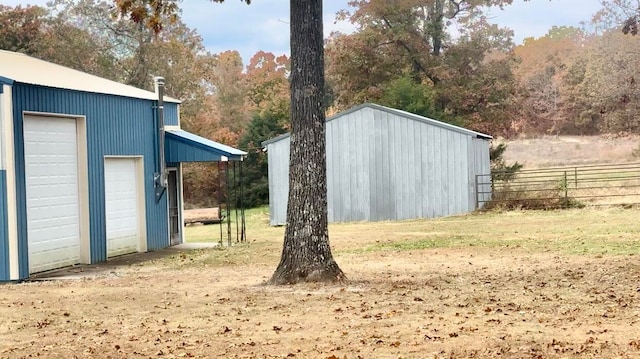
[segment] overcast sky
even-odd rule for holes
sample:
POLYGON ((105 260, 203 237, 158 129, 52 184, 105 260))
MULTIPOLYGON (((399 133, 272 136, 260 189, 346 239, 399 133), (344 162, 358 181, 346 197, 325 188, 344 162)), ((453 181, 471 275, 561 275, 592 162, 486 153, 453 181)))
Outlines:
MULTIPOLYGON (((215 53, 232 49, 240 52, 245 62, 257 51, 262 50, 280 54, 288 54, 288 15, 288 0, 253 0, 249 6, 238 0, 227 0, 221 5, 205 0, 186 0, 181 3, 183 20, 188 26, 197 30, 202 36, 208 50, 215 53)), ((512 5, 508 6, 504 10, 494 9, 488 14, 496 24, 514 29, 514 40, 518 45, 526 37, 538 37, 543 35, 554 25, 580 26, 580 22, 589 21, 592 15, 600 8, 599 0, 514 0, 512 5)), ((350 31, 351 27, 350 23, 335 23, 335 12, 347 8, 347 0, 324 0, 325 35, 329 34, 333 31, 350 31)), ((0 0, 1 3, 9 6, 32 4, 44 5, 47 0, 0 0)))

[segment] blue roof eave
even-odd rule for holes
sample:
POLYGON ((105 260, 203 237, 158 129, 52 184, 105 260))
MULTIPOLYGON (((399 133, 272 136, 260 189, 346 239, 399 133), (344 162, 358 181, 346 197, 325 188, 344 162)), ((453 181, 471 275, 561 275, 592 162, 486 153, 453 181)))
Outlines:
MULTIPOLYGON (((172 140, 184 145, 189 146, 213 155, 216 156, 223 156, 229 159, 229 160, 242 161, 244 157, 247 153, 229 146, 215 142, 183 130, 168 130, 164 133, 168 140, 172 140)), ((176 162, 191 162, 193 159, 185 158, 176 162)))
POLYGON ((15 81, 6 77, 0 76, 0 85, 7 85, 12 86, 14 82, 15 81))
POLYGON ((0 94, 2 94, 4 85, 12 86, 14 82, 13 80, 2 76, 0 76, 0 94))

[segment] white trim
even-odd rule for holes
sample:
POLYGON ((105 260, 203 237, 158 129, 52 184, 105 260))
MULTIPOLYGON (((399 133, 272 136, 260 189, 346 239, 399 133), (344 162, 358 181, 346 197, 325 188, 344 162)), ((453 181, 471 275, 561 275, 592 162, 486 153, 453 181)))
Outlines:
MULTIPOLYGON (((88 141, 86 121, 86 116, 82 115, 72 114, 30 111, 23 111, 22 116, 24 122, 25 116, 41 116, 66 119, 72 119, 76 120, 77 159, 78 179, 79 210, 80 216, 79 221, 80 227, 80 261, 84 264, 91 264, 90 229, 90 221, 88 158, 88 141)), ((15 165, 13 171, 15 172, 15 165)))
MULTIPOLYGON (((0 134, 6 134, 6 131, 4 131, 5 125, 4 126, 5 118, 9 117, 5 107, 11 107, 10 104, 5 104, 5 97, 4 93, 11 91, 10 87, 6 85, 0 84, 0 134)), ((6 168, 5 151, 4 146, 5 140, 4 135, 0 135, 0 170, 5 170, 6 168)))
POLYGON ((135 159, 137 175, 138 185, 137 191, 138 195, 139 227, 139 239, 138 248, 139 252, 148 252, 147 234, 146 211, 145 179, 144 164, 144 156, 136 156, 136 161, 135 159))
POLYGON ((183 187, 183 180, 182 163, 178 163, 177 174, 178 199, 179 203, 179 222, 181 229, 180 233, 181 239, 181 243, 185 243, 185 236, 184 238, 185 228, 183 214, 184 214, 183 187))
POLYGON ((78 180, 80 208, 80 259, 83 264, 91 264, 90 219, 89 190, 88 157, 88 144, 86 120, 86 116, 77 116, 76 119, 77 142, 78 180))
POLYGON ((2 133, 3 139, 2 143, 3 147, 3 166, 6 170, 6 187, 7 209, 7 230, 9 245, 9 270, 10 280, 16 280, 20 279, 19 269, 20 259, 18 251, 18 232, 17 203, 15 171, 15 153, 14 142, 13 119, 12 94, 12 87, 4 84, 2 100, 4 101, 2 108, 2 133))
MULTIPOLYGON (((137 252, 147 252, 148 248, 147 242, 146 211, 146 206, 144 164, 144 156, 140 155, 105 155, 103 158, 103 170, 104 168, 104 163, 109 159, 134 159, 136 170, 137 191, 138 231, 138 237, 137 252)), ((106 197, 104 199, 103 205, 106 205, 106 197)))
POLYGON ((71 119, 85 118, 84 117, 86 116, 82 115, 73 114, 57 113, 44 112, 32 111, 23 111, 22 113, 23 115, 23 119, 25 115, 35 116, 56 117, 60 118, 71 119))
MULTIPOLYGON (((88 143, 86 125, 86 117, 83 115, 60 113, 41 112, 33 111, 22 111, 22 123, 24 124, 26 118, 31 117, 42 118, 42 117, 74 121, 76 130, 75 136, 76 142, 76 159, 78 200, 79 252, 79 259, 80 263, 87 264, 91 264, 90 229, 89 188, 88 159, 88 143)), ((27 235, 27 253, 29 253, 29 240, 27 235)), ((32 273, 31 263, 29 265, 29 274, 32 273)))

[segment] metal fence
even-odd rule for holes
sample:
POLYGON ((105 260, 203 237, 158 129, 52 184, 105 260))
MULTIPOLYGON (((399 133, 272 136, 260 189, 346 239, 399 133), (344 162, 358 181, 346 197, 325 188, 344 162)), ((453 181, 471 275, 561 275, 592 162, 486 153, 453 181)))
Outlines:
POLYGON ((640 204, 640 163, 625 163, 608 165, 594 165, 575 167, 563 167, 532 170, 521 170, 515 173, 499 172, 476 176, 476 208, 530 208, 539 209, 596 206, 640 204))

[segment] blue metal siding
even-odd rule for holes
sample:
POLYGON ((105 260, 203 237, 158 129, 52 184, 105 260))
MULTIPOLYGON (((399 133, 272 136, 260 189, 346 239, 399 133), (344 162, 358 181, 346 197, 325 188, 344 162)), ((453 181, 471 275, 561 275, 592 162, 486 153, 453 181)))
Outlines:
MULTIPOLYGON (((104 156, 133 155, 144 157, 147 234, 148 250, 156 250, 169 246, 166 196, 156 204, 154 189, 154 175, 156 142, 155 137, 157 130, 154 126, 156 115, 156 102, 110 95, 88 93, 20 84, 15 84, 13 91, 17 200, 20 264, 20 278, 28 277, 28 264, 25 180, 23 127, 23 112, 27 111, 86 116, 88 156, 91 263, 106 261, 106 237, 104 183, 104 156)), ((169 104, 165 110, 165 117, 177 124, 177 105, 169 104)))
POLYGON ((5 281, 10 280, 9 247, 8 233, 7 212, 6 180, 6 170, 0 170, 0 281, 5 281))
POLYGON ((167 162, 203 162, 220 161, 222 156, 226 157, 230 160, 241 160, 243 156, 248 153, 196 135, 182 130, 168 130, 165 134, 165 156, 167 162))
POLYGON ((174 140, 171 140, 167 135, 166 140, 165 155, 167 161, 176 163, 179 162, 204 162, 221 161, 221 155, 212 153, 184 144, 182 144, 174 140))
POLYGON ((164 116, 164 121, 165 125, 176 126, 178 126, 179 110, 179 104, 174 103, 170 103, 164 102, 164 107, 165 111, 164 116))

